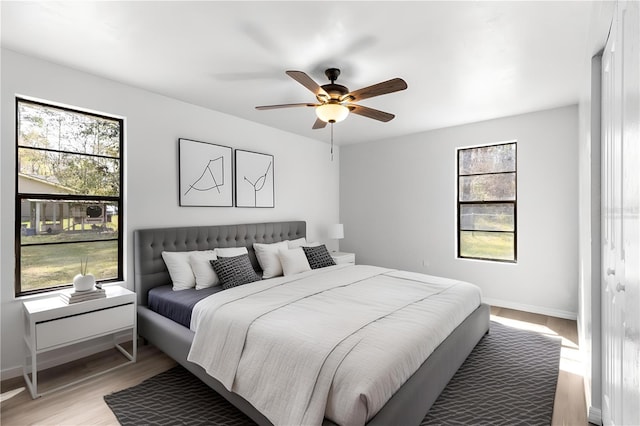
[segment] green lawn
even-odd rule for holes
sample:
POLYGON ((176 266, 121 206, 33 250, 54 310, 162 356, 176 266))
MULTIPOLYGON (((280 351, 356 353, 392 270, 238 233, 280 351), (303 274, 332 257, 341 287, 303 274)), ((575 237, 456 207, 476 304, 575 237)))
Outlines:
POLYGON ((462 231, 460 237, 460 256, 467 257, 502 260, 514 260, 514 236, 510 233, 503 233, 472 231, 462 231))
MULTIPOLYGON (((87 272, 93 274, 97 280, 117 277, 117 240, 66 244, 22 246, 21 261, 22 288, 24 292, 40 288, 69 284, 73 282, 73 277, 80 272, 80 261, 88 255, 88 265, 87 272)), ((114 234, 109 235, 113 238, 114 234)))

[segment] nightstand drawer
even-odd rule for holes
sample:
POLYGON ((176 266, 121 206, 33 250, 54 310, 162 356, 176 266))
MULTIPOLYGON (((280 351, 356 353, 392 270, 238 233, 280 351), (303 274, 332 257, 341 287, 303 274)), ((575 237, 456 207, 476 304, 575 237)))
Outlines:
POLYGON ((355 254, 353 253, 339 252, 332 252, 331 255, 333 259, 336 264, 355 264, 355 254))
POLYGON ((37 348, 35 349, 40 350, 77 341, 81 341, 88 338, 102 334, 107 334, 116 330, 129 327, 133 327, 135 319, 135 306, 133 303, 105 309, 39 323, 35 324, 37 348))

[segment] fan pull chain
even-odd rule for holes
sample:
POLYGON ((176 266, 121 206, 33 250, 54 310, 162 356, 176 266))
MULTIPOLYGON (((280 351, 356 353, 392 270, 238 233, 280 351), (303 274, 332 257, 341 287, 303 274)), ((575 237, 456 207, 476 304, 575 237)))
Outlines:
POLYGON ((330 131, 331 137, 331 161, 333 161, 333 123, 330 123, 330 127, 331 133, 330 131))

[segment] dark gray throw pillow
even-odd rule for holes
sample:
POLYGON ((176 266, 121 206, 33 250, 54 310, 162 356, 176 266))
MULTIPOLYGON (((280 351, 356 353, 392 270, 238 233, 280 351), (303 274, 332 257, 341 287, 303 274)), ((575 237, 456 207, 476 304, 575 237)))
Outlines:
POLYGON ((239 256, 229 257, 221 257, 215 260, 211 260, 210 262, 221 282, 223 290, 249 283, 261 280, 260 276, 254 270, 247 253, 239 256))
POLYGON ((320 246, 308 247, 304 246, 302 247, 309 263, 311 269, 316 269, 336 265, 336 264, 327 249, 325 245, 318 245, 320 246))

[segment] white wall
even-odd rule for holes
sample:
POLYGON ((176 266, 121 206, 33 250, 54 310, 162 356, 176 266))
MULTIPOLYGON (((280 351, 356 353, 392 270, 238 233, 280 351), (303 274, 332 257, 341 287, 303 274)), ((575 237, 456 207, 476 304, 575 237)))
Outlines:
POLYGON ((132 230, 144 227, 239 223, 290 220, 306 220, 309 239, 326 240, 326 228, 338 220, 339 150, 332 163, 327 144, 196 106, 6 50, 1 51, 1 136, 0 157, 1 171, 0 238, 1 268, 0 272, 1 300, 1 352, 3 377, 15 375, 23 360, 22 337, 23 333, 21 301, 14 298, 14 267, 15 115, 15 94, 29 96, 125 118, 126 134, 124 159, 125 169, 125 285, 133 290, 132 230), (276 208, 270 209, 178 207, 177 146, 180 136, 274 155, 276 208))
POLYGON ((455 278, 475 283, 481 287, 485 300, 491 304, 575 319, 578 309, 578 106, 560 108, 421 133, 400 138, 341 147, 340 178, 340 218, 345 227, 345 238, 340 242, 341 250, 355 252, 358 263, 374 264, 455 278), (514 264, 456 259, 456 148, 517 140, 517 201, 518 263, 514 264))

